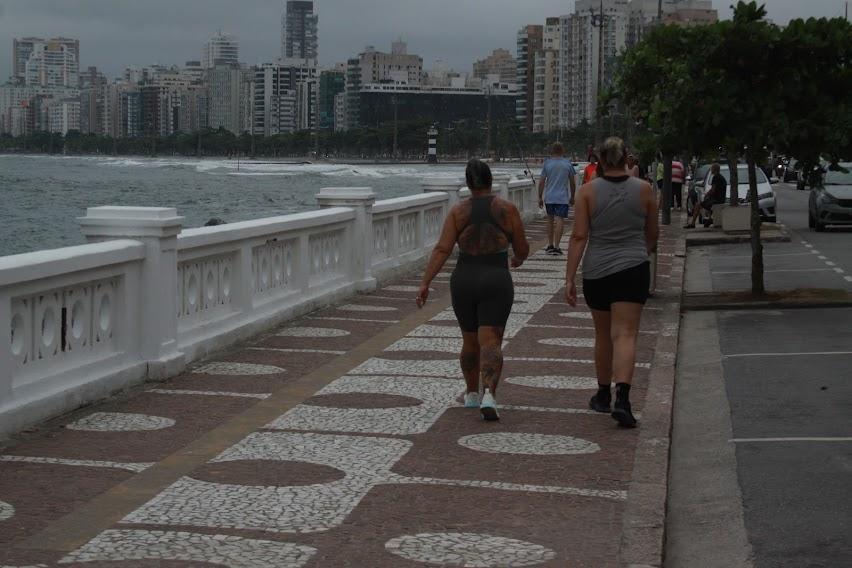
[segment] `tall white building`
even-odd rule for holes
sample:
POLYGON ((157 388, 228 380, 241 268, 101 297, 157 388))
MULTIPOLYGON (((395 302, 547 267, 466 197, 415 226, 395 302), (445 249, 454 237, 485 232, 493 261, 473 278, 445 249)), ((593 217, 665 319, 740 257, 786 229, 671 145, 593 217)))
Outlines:
POLYGON ((216 63, 233 64, 239 64, 239 43, 236 37, 229 34, 224 34, 220 29, 205 45, 203 52, 202 64, 205 69, 211 69, 216 63))
POLYGON ((560 107, 559 103, 560 91, 560 55, 561 33, 561 18, 547 18, 543 33, 542 49, 535 54, 534 88, 533 105, 533 132, 551 132, 559 128, 560 107))
POLYGON ((561 47, 560 52, 560 126, 573 127, 584 121, 594 122, 597 114, 599 87, 604 88, 613 81, 617 56, 626 45, 629 17, 628 0, 603 0, 603 16, 600 12, 601 0, 577 0, 574 14, 560 18, 561 47))
POLYGON ((250 115, 251 111, 252 89, 254 78, 253 71, 236 64, 230 64, 218 63, 208 71, 209 99, 209 127, 215 129, 224 128, 238 135, 251 129, 250 115))
POLYGON ((55 100, 47 105, 48 119, 48 131, 65 135, 71 130, 80 130, 80 113, 81 107, 80 100, 76 99, 65 99, 61 100, 55 100))
POLYGON ((310 61, 302 59, 282 59, 274 63, 266 63, 254 69, 252 129, 253 134, 261 136, 272 136, 277 134, 294 132, 301 129, 314 129, 316 125, 318 99, 317 92, 318 68, 310 61), (306 88, 299 86, 305 83, 309 83, 315 86, 306 88))
POLYGON ((48 40, 35 37, 13 39, 13 71, 12 78, 15 83, 31 86, 54 87, 76 87, 78 81, 80 54, 79 40, 60 37, 48 40))

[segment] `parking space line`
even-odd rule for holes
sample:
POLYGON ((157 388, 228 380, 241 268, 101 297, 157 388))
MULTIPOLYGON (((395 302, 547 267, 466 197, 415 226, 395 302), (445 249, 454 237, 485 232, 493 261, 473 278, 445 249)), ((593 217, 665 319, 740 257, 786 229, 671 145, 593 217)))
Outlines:
POLYGON ((852 276, 846 276, 844 277, 846 281, 851 282, 852 282, 852 276))
POLYGON ((736 443, 751 443, 774 442, 852 442, 852 437, 779 437, 777 438, 737 438, 729 440, 729 442, 736 443))
POLYGON ((852 351, 836 351, 834 352, 789 352, 767 353, 753 353, 731 354, 724 354, 722 358, 762 357, 783 356, 819 356, 842 355, 852 355, 852 351))
POLYGON ((835 272, 837 272, 839 274, 844 274, 844 270, 840 268, 834 268, 835 272))

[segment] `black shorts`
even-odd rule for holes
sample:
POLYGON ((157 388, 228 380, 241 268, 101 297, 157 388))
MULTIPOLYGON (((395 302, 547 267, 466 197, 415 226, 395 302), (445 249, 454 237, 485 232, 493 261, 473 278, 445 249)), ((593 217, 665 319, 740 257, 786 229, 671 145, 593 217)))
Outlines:
POLYGON ((594 310, 605 311, 611 311, 611 303, 622 302, 645 304, 649 296, 650 280, 650 261, 638 265, 598 279, 583 279, 583 291, 587 305, 594 310))
POLYGON ((508 254, 502 254, 466 257, 462 254, 450 279, 452 305, 461 329, 465 332, 477 332, 480 326, 490 326, 504 328, 508 319, 514 299, 514 291, 512 279, 508 267, 508 254))

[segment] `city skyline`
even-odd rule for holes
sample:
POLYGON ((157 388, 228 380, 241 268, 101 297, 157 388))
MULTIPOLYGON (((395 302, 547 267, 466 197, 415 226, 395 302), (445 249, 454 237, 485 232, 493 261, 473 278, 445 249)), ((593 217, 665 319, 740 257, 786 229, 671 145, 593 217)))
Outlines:
MULTIPOLYGON (((137 5, 115 6, 102 0, 78 0, 57 4, 43 0, 14 1, 0 0, 0 83, 12 74, 11 50, 13 38, 30 36, 47 37, 63 36, 78 39, 86 46, 80 67, 96 66, 109 77, 119 76, 128 65, 182 65, 185 61, 200 60, 204 44, 216 30, 234 35, 240 43, 241 60, 249 64, 272 62, 280 53, 280 19, 284 9, 283 0, 253 0, 250 7, 255 8, 236 17, 226 0, 216 0, 200 1, 185 1, 176 6, 169 2, 153 0, 137 5), (152 29, 159 29, 158 41, 151 41, 152 29)), ((473 62, 490 54, 493 49, 503 48, 513 52, 515 35, 521 26, 573 11, 574 2, 543 0, 525 8, 510 0, 470 0, 461 11, 457 3, 443 0, 426 3, 373 0, 359 1, 357 9, 339 0, 319 0, 315 3, 320 19, 320 65, 328 66, 360 53, 369 44, 383 50, 400 35, 409 45, 410 51, 424 56, 424 68, 431 68, 439 59, 460 72, 470 72, 473 62), (382 13, 383 19, 363 17, 368 13, 382 13)), ((815 0, 804 6, 793 0, 766 0, 769 17, 780 24, 794 17, 843 16, 843 2, 839 0, 815 0)), ((722 19, 728 16, 730 0, 712 0, 722 19)))

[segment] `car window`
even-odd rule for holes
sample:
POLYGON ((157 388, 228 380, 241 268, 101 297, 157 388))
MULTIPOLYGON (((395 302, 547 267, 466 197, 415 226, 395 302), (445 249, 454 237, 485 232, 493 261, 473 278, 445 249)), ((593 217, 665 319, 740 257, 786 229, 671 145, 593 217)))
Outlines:
POLYGON ((843 164, 840 166, 848 171, 845 173, 841 171, 827 171, 824 176, 823 183, 825 185, 852 185, 852 164, 843 164))
MULTIPOLYGON (((745 165, 741 165, 737 168, 738 172, 738 185, 748 185, 748 167, 745 165)), ((769 183, 764 173, 760 168, 756 168, 756 178, 758 184, 762 184, 769 183)), ((726 166, 722 166, 720 170, 721 175, 729 182, 729 168, 726 166)))

